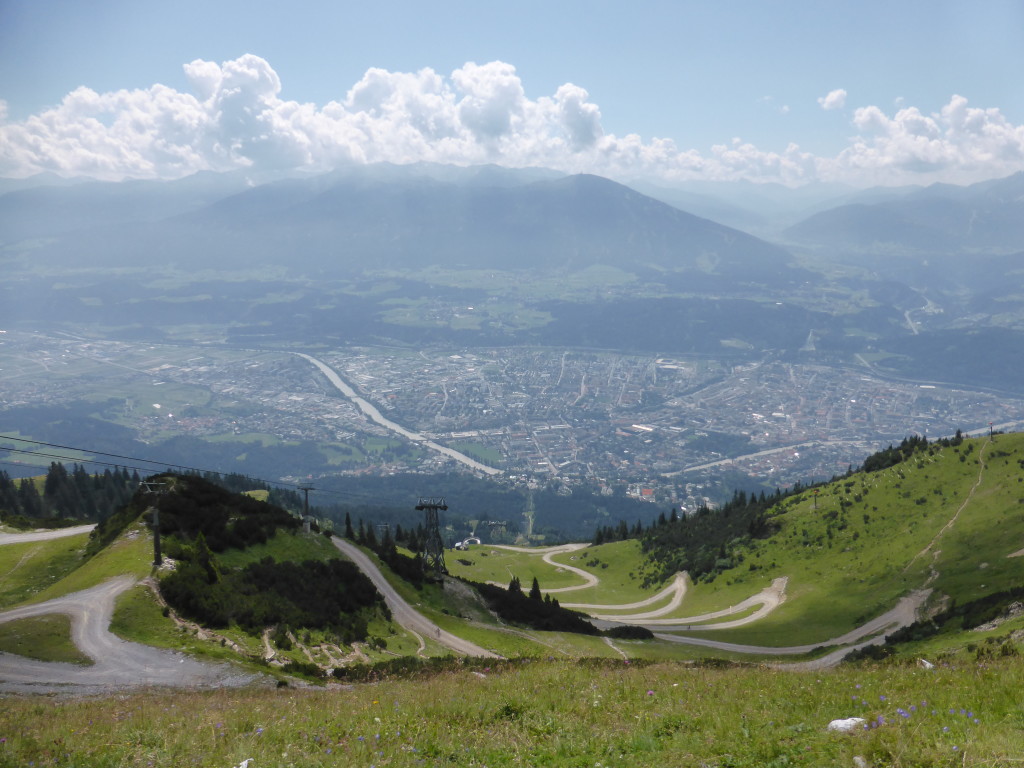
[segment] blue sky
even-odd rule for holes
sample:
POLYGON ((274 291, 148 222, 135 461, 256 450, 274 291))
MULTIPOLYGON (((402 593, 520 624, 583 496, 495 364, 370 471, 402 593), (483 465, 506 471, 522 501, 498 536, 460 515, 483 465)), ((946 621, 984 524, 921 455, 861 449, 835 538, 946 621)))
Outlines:
POLYGON ((1024 2, 633 2, 360 2, 152 2, 140 0, 0 0, 0 97, 7 105, 0 131, 0 176, 23 176, 43 170, 102 178, 177 177, 196 170, 268 165, 317 170, 346 162, 426 160, 463 163, 538 164, 629 179, 747 179, 798 184, 819 179, 857 184, 966 182, 1006 175, 1024 168, 1024 2), (220 74, 209 68, 184 69, 197 59, 217 66, 220 74), (197 93, 197 78, 215 89, 197 93))

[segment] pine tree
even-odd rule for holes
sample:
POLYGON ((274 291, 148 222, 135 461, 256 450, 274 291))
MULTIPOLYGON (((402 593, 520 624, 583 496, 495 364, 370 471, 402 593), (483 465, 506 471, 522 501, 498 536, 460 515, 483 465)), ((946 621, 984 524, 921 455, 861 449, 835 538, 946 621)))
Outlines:
POLYGON ((518 577, 513 576, 508 586, 507 590, 509 593, 522 595, 521 583, 518 577))
POLYGON ((531 588, 529 594, 529 598, 536 600, 542 600, 543 598, 541 590, 539 586, 538 578, 534 577, 533 579, 531 588))
POLYGON ((34 481, 30 478, 22 479, 19 485, 18 492, 18 500, 21 514, 27 517, 38 518, 42 517, 43 509, 42 501, 37 490, 34 481))

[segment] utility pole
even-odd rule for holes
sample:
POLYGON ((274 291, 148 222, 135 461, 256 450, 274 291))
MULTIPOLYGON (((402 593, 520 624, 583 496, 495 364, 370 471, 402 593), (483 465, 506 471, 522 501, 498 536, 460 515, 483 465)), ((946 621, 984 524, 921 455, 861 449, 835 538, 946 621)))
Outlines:
POLYGON ((443 498, 420 498, 415 510, 425 512, 425 538, 423 556, 425 572, 438 576, 448 573, 444 560, 444 547, 440 532, 438 511, 447 511, 448 508, 443 498))
POLYGON ((304 532, 309 533, 310 531, 309 504, 309 490, 315 490, 314 486, 310 483, 303 483, 298 486, 304 493, 303 524, 304 532))
MULTIPOLYGON (((154 554, 153 565, 159 567, 162 563, 159 514, 158 501, 148 508, 152 513, 152 521, 154 540, 154 554)), ((150 495, 164 495, 169 489, 169 484, 161 482, 141 481, 140 486, 145 494, 150 495)))

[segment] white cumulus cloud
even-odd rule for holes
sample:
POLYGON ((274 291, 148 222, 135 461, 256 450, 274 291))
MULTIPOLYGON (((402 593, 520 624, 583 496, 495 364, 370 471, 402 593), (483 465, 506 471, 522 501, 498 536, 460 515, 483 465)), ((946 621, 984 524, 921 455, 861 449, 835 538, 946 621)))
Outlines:
POLYGON ((844 89, 835 89, 823 97, 819 97, 817 101, 824 110, 833 110, 842 109, 845 105, 847 93, 844 89))
POLYGON ((905 107, 890 116, 874 105, 855 109, 853 124, 860 133, 835 159, 822 161, 818 166, 823 175, 868 184, 889 184, 902 183, 909 178, 925 183, 941 180, 953 183, 967 183, 988 177, 1003 176, 1024 169, 1024 125, 1015 125, 997 109, 971 108, 964 97, 955 94, 938 113, 925 114, 915 107, 905 107))
MULTIPOLYGON (((19 121, 10 121, 5 104, 0 100, 0 176, 21 177, 44 171, 114 180, 126 178, 176 178, 202 170, 258 169, 322 171, 352 163, 388 162, 493 163, 514 167, 541 166, 569 172, 590 172, 624 180, 644 178, 669 182, 690 179, 775 181, 794 185, 820 178, 858 183, 906 183, 936 180, 974 180, 1004 175, 1024 168, 1024 128, 1009 121, 998 109, 971 108, 963 97, 955 96, 937 114, 902 105, 893 115, 870 104, 853 110, 852 125, 856 133, 835 157, 815 157, 792 142, 783 151, 770 151, 736 138, 703 151, 680 147, 671 139, 605 133, 601 110, 583 87, 567 82, 549 96, 530 98, 514 66, 500 61, 466 64, 447 75, 425 68, 415 72, 393 72, 373 67, 338 100, 319 105, 284 99, 282 82, 268 61, 250 54, 219 64, 199 59, 183 65, 190 92, 183 93, 159 84, 143 89, 99 93, 84 86, 72 91, 57 106, 19 121)), ((845 107, 846 91, 838 89, 817 100, 825 110, 845 107)))

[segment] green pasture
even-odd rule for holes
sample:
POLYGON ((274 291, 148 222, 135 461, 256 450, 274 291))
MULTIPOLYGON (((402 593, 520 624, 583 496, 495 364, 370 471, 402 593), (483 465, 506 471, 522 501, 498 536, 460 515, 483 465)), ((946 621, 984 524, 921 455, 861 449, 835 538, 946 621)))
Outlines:
POLYGON ((89 534, 83 534, 44 541, 15 543, 0 546, 0 608, 5 608, 24 602, 34 595, 59 581, 81 564, 84 550, 89 534))
POLYGON ((472 581, 495 583, 506 586, 515 575, 519 578, 524 590, 529 591, 533 579, 537 578, 542 590, 575 586, 583 583, 581 577, 571 572, 549 564, 542 559, 543 551, 532 553, 486 545, 472 545, 466 551, 452 551, 446 554, 445 561, 450 573, 454 576, 472 581))
POLYGON ((1012 658, 986 665, 956 664, 924 672, 915 666, 859 665, 812 673, 795 673, 755 667, 715 668, 669 663, 625 663, 620 659, 551 660, 449 662, 435 672, 337 689, 259 687, 202 691, 149 691, 96 698, 7 698, 0 765, 54 764, 55 744, 60 751, 60 763, 100 767, 192 764, 236 766, 249 758, 254 766, 431 765, 654 767, 713 765, 746 768, 795 765, 852 766, 856 757, 871 766, 1011 766, 1019 764, 1021 723, 1018 691, 1024 683, 1024 665, 1012 658), (829 720, 858 715, 874 726, 845 735, 826 731, 829 720))
POLYGON ((0 652, 9 653, 37 660, 91 665, 93 661, 80 652, 71 640, 70 617, 64 614, 49 614, 44 616, 32 617, 0 623, 0 652))
POLYGON ((940 574, 931 587, 965 602, 1024 580, 1024 559, 1006 557, 1024 544, 1024 519, 1015 513, 1022 493, 1017 461, 1024 458, 1024 435, 997 436, 997 446, 986 446, 983 439, 967 441, 958 448, 946 448, 875 473, 858 474, 821 488, 816 499, 811 491, 784 502, 775 520, 781 530, 776 536, 745 549, 743 563, 721 574, 710 584, 696 587, 691 608, 702 602, 703 593, 750 583, 749 595, 777 576, 788 576, 787 599, 772 615, 747 627, 705 633, 709 637, 737 642, 783 645, 824 642, 891 608, 901 596, 924 585, 933 564, 940 574), (927 549, 962 506, 957 522, 927 549), (829 522, 836 523, 845 516, 846 528, 828 533, 829 522), (992 447, 1007 454, 992 458, 992 447), (972 496, 971 492, 980 475, 982 481, 972 496), (849 505, 842 514, 840 499, 849 505))
POLYGON ((139 521, 129 528, 127 532, 87 561, 57 582, 33 595, 27 602, 34 603, 48 600, 92 587, 117 576, 128 575, 140 579, 149 575, 152 570, 153 548, 152 536, 146 526, 139 521))
POLYGON ((479 443, 466 441, 454 441, 447 444, 448 446, 482 463, 492 466, 500 466, 503 461, 503 457, 500 451, 489 447, 479 443))

